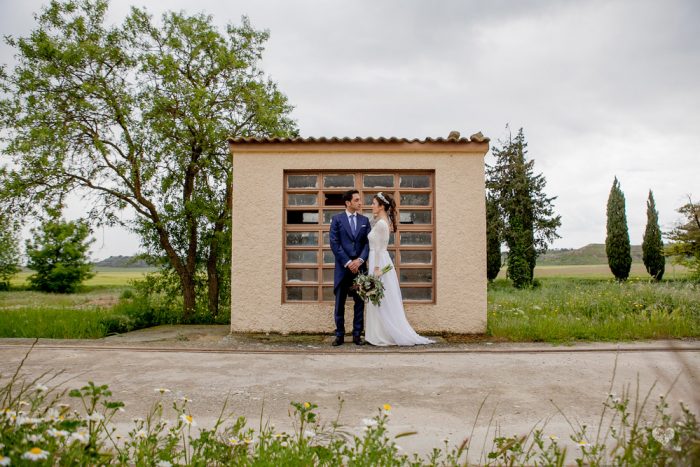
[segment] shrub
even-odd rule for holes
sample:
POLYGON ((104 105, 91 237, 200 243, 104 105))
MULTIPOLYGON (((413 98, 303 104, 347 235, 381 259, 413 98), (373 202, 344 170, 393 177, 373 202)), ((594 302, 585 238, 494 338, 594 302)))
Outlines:
POLYGON ((90 231, 87 223, 80 221, 65 221, 58 219, 46 221, 39 229, 32 229, 35 240, 26 242, 28 261, 27 267, 37 272, 28 278, 32 288, 39 291, 59 293, 73 293, 83 281, 93 276, 92 267, 88 259, 88 250, 92 241, 87 241, 90 231))

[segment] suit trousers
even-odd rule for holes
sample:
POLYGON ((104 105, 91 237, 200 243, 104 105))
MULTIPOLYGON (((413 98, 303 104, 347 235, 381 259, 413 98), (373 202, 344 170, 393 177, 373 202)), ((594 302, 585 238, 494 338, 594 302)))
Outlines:
POLYGON ((352 333, 354 337, 359 337, 363 331, 364 323, 364 302, 355 291, 351 289, 354 279, 358 276, 347 271, 343 279, 335 290, 335 304, 334 315, 336 327, 335 334, 338 337, 343 337, 345 334, 345 305, 348 294, 353 298, 354 304, 353 327, 352 333))

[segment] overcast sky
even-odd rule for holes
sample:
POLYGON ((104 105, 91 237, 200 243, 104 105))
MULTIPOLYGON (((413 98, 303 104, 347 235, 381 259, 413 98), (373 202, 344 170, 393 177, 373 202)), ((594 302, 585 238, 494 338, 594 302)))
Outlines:
MULTIPOLYGON (((507 135, 506 125, 524 130, 536 169, 546 174, 548 195, 557 196, 556 209, 562 216, 561 239, 554 243, 554 248, 575 248, 605 240, 605 206, 614 175, 618 177, 626 196, 628 222, 632 244, 641 244, 646 218, 646 199, 649 188, 654 191, 662 228, 667 229, 680 219, 675 209, 687 201, 688 193, 700 202, 700 2, 695 0, 561 1, 506 1, 328 0, 320 1, 147 0, 112 0, 110 20, 120 22, 130 5, 145 6, 158 17, 166 9, 210 13, 217 24, 239 23, 242 15, 248 15, 254 27, 271 31, 262 66, 291 101, 302 136, 368 136, 439 137, 456 129, 466 136, 481 130, 495 145, 507 135)), ((0 30, 3 35, 26 35, 34 26, 33 15, 46 2, 35 0, 0 0, 0 30)), ((139 240, 119 230, 98 230, 93 257, 136 253, 139 240)), ((3 44, 0 62, 11 64, 13 51, 3 44)), ((84 211, 76 201, 67 213, 74 218, 84 211)))

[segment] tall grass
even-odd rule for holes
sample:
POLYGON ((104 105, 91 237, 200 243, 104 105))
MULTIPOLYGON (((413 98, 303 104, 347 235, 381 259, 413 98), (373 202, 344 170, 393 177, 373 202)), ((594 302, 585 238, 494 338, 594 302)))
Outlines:
POLYGON ((103 321, 113 313, 106 309, 75 309, 69 308, 59 309, 43 307, 37 307, 29 309, 24 308, 20 309, 0 310, 0 337, 27 338, 32 337, 65 339, 63 338, 91 339, 104 337, 106 333, 103 321))
POLYGON ((590 340, 599 341, 695 337, 700 336, 700 285, 682 281, 670 281, 655 283, 645 280, 632 280, 625 283, 596 279, 546 278, 541 280, 541 286, 530 290, 515 290, 504 281, 497 281, 490 286, 487 334, 492 336, 517 341, 568 342, 578 340, 590 340))

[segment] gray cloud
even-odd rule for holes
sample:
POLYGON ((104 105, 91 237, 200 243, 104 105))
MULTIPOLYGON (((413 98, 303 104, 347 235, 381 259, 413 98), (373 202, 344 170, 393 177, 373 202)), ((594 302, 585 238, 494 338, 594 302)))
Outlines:
MULTIPOLYGON (((248 14, 254 26, 271 30, 263 66, 296 106, 294 114, 304 136, 444 136, 454 128, 466 134, 481 130, 495 142, 506 135, 505 125, 524 127, 535 166, 547 176, 549 194, 558 196, 557 207, 564 221, 557 247, 576 247, 605 240, 605 203, 614 175, 620 179, 627 198, 628 220, 633 243, 640 243, 645 223, 645 201, 649 188, 654 189, 662 225, 668 228, 678 217, 674 210, 683 203, 688 192, 700 200, 700 142, 696 136, 700 123, 700 33, 700 3, 690 0, 652 1, 456 1, 427 2, 416 0, 368 1, 219 1, 149 0, 147 9, 157 15, 166 9, 209 12, 221 26, 248 14)), ((32 27, 31 11, 37 11, 40 1, 15 2, 0 2, 0 26, 5 34, 27 34, 32 27)), ((111 18, 116 21, 128 11, 129 1, 112 2, 111 18)), ((119 249, 116 234, 99 255, 133 252, 119 249)), ((3 64, 11 61, 7 47, 0 49, 3 64)))

